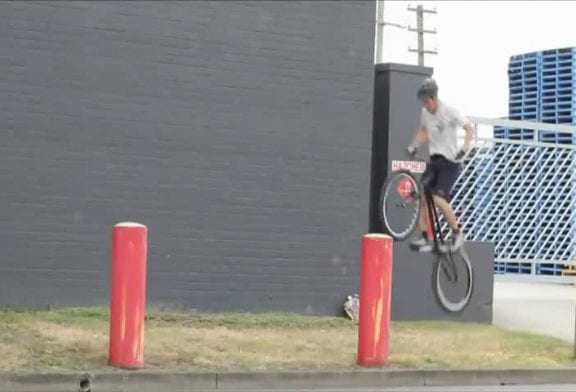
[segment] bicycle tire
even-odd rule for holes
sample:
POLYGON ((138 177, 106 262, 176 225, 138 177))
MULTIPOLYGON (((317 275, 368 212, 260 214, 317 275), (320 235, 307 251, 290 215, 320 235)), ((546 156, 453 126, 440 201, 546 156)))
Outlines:
POLYGON ((442 308, 447 312, 456 313, 463 311, 469 303, 472 296, 474 284, 474 274, 470 259, 463 247, 456 252, 438 253, 433 271, 433 288, 437 299, 442 308), (448 271, 451 266, 450 259, 456 267, 456 282, 450 282, 449 272, 451 273, 455 271, 448 271))
POLYGON ((401 170, 392 173, 386 180, 381 189, 380 196, 380 218, 387 232, 396 240, 402 240, 408 237, 413 231, 417 225, 420 206, 420 189, 419 184, 411 173, 407 170, 401 170), (406 195, 401 195, 397 186, 401 180, 409 181, 413 189, 409 199, 405 199, 406 195), (395 203, 391 200, 393 196, 403 198, 404 203, 401 204, 395 203), (397 205, 388 207, 388 202, 397 205), (393 218, 391 214, 396 214, 398 219, 393 218), (395 223, 396 220, 400 221, 404 220, 404 222, 395 223), (393 208, 396 212, 391 212, 393 208), (405 214, 407 219, 403 219, 405 214))

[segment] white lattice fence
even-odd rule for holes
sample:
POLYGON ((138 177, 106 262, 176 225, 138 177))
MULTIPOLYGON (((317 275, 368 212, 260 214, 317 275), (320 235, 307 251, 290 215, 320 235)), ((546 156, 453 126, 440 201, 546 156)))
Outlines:
POLYGON ((538 142, 540 132, 560 132, 574 135, 573 130, 567 126, 536 123, 482 119, 475 118, 476 126, 484 124, 510 126, 533 130, 533 140, 522 140, 486 138, 476 138, 473 147, 465 158, 462 172, 455 186, 453 205, 456 212, 463 222, 467 240, 495 242, 496 262, 506 270, 507 265, 528 265, 528 271, 537 271, 531 266, 556 265, 562 270, 566 264, 576 263, 576 146, 572 144, 554 144, 538 142))

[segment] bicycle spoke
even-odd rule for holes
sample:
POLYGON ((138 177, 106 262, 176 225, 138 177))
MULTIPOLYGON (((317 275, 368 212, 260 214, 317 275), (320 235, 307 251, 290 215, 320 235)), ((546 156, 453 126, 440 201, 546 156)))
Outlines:
POLYGON ((418 185, 415 179, 407 172, 400 171, 392 174, 383 186, 380 202, 381 214, 381 218, 385 228, 392 237, 397 240, 404 239, 410 235, 417 223, 420 204, 418 185))
POLYGON ((451 312, 458 312, 464 309, 471 297, 473 284, 473 270, 467 255, 463 249, 453 253, 445 253, 439 254, 435 271, 434 286, 438 300, 444 309, 451 312))
POLYGON ((445 275, 450 282, 456 282, 458 279, 458 274, 457 267, 454 261, 451 253, 447 253, 446 256, 441 258, 440 261, 441 268, 442 268, 445 275))

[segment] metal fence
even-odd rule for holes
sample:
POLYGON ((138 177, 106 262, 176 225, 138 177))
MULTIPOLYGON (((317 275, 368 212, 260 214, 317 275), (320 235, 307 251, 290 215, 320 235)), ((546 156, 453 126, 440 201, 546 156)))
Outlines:
POLYGON ((576 263, 576 146, 573 142, 576 135, 572 126, 470 117, 477 128, 473 146, 465 158, 461 174, 455 184, 453 206, 464 225, 465 234, 468 240, 493 242, 495 246, 496 272, 560 275, 567 264, 576 263), (487 127, 499 126, 517 130, 520 137, 497 138, 481 136, 482 129, 487 127), (544 143, 539 140, 550 138, 554 133, 571 136, 572 144, 544 143))

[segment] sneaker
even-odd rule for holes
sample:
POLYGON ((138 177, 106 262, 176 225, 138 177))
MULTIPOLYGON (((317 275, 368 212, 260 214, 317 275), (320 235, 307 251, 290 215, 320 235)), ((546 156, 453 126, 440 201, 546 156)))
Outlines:
POLYGON ((464 236, 461 230, 459 232, 454 234, 451 236, 450 251, 454 252, 458 250, 463 246, 464 242, 464 236))
POLYGON ((410 246, 417 249, 421 252, 428 252, 432 250, 432 246, 429 241, 425 238, 421 236, 419 236, 415 238, 410 242, 410 246))

